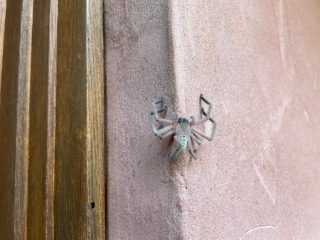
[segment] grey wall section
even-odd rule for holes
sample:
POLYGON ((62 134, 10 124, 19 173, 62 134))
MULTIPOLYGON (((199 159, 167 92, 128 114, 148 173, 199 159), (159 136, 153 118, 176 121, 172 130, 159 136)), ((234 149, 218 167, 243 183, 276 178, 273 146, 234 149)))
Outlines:
MULTIPOLYGON (((320 3, 315 0, 290 2, 285 0, 265 1, 197 1, 185 0, 157 1, 125 1, 107 0, 107 99, 108 187, 109 239, 318 239, 320 235, 320 105, 320 3), (203 93, 213 104, 213 117, 218 123, 217 134, 212 142, 204 142, 198 149, 198 160, 192 160, 187 153, 173 160, 168 160, 169 140, 161 141, 152 134, 146 121, 151 101, 162 94, 170 105, 169 114, 174 108, 182 116, 199 115, 199 93, 203 93)), ((203 126, 202 130, 208 130, 208 126, 203 126)))

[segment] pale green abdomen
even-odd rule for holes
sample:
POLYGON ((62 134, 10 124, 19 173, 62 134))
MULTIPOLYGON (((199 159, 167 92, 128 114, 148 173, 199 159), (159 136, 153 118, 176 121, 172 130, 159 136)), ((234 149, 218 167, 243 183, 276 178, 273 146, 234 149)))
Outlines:
POLYGON ((180 135, 179 137, 179 141, 181 145, 181 149, 183 152, 186 148, 188 143, 188 137, 184 135, 180 135))

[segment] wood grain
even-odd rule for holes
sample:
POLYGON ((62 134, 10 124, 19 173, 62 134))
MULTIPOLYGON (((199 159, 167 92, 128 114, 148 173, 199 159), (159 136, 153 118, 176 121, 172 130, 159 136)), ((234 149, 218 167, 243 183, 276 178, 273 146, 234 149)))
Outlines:
POLYGON ((49 38, 49 58, 48 62, 49 66, 48 75, 48 108, 47 115, 48 113, 47 122, 47 152, 46 175, 46 213, 45 211, 46 219, 46 239, 54 239, 54 183, 55 149, 55 143, 56 109, 56 85, 57 47, 57 30, 58 8, 58 0, 50 0, 49 38))
POLYGON ((28 180, 29 150, 28 152, 29 144, 29 118, 30 96, 30 86, 31 52, 31 47, 33 4, 33 0, 24 0, 22 4, 21 27, 19 52, 18 95, 17 106, 16 141, 15 172, 14 205, 14 220, 15 218, 14 235, 15 239, 26 239, 27 233, 27 227, 26 220, 27 222, 28 186, 28 180))
POLYGON ((57 61, 57 83, 56 112, 56 132, 55 165, 55 191, 54 204, 55 220, 54 225, 56 239, 85 239, 87 230, 86 219, 86 130, 86 56, 85 37, 86 33, 85 24, 85 2, 81 0, 59 0, 58 10, 59 14, 58 22, 57 61))
POLYGON ((29 156, 28 203, 28 212, 33 213, 28 215, 27 220, 27 235, 28 239, 45 239, 46 234, 46 218, 51 218, 46 214, 46 201, 47 197, 46 192, 46 165, 48 161, 47 156, 47 146, 49 138, 47 137, 48 117, 48 96, 50 91, 48 77, 50 67, 49 62, 49 26, 50 4, 50 0, 34 0, 32 36, 32 53, 31 76, 30 109, 29 116, 30 114, 29 147, 29 156))
POLYGON ((0 209, 0 232, 4 239, 14 239, 14 206, 15 180, 16 138, 17 133, 16 129, 17 119, 17 106, 19 61, 20 29, 22 5, 20 1, 15 0, 11 1, 7 1, 6 12, 6 17, 4 35, 3 52, 2 71, 0 101, 0 154, 1 158, 0 165, 0 205, 2 206, 0 209))
POLYGON ((103 6, 102 1, 88 1, 87 6, 86 24, 87 34, 86 42, 87 78, 87 141, 86 145, 87 149, 87 173, 87 218, 88 220, 87 239, 103 239, 105 235, 105 229, 100 227, 105 225, 104 216, 105 216, 104 205, 105 204, 104 199, 105 195, 104 186, 104 133, 103 129, 104 119, 104 86, 103 82, 104 78, 103 53, 103 17, 102 19, 103 6))
POLYGON ((92 0, 58 0, 39 0, 12 0, 0 2, 0 64, 2 68, 0 87, 0 204, 5 207, 0 208, 0 232, 3 239, 105 239, 104 154, 104 102, 102 10, 102 1, 92 0))

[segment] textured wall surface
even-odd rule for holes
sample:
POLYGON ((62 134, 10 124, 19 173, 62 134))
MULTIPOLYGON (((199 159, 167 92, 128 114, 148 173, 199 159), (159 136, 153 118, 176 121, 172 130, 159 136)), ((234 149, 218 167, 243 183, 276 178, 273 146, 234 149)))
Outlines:
POLYGON ((107 112, 108 174, 108 218, 110 239, 318 239, 320 235, 320 69, 320 3, 315 0, 288 2, 284 0, 267 1, 263 2, 244 0, 234 2, 177 0, 164 1, 126 1, 106 0, 107 20, 107 112), (199 93, 203 93, 213 104, 213 118, 219 123, 215 139, 211 142, 204 142, 198 149, 198 160, 192 160, 187 153, 171 161, 167 156, 170 144, 169 139, 162 141, 154 136, 148 126, 147 117, 152 102, 161 94, 170 105, 169 114, 174 108, 182 116, 199 116, 199 93))
POLYGON ((151 102, 161 95, 169 102, 173 102, 175 92, 173 79, 169 61, 169 50, 167 4, 165 0, 155 1, 144 0, 140 1, 108 0, 106 4, 107 28, 107 111, 108 187, 108 217, 109 239, 178 239, 181 231, 181 213, 177 207, 179 203, 178 195, 170 174, 170 163, 167 157, 168 141, 162 141, 154 136, 149 126, 147 115, 151 108, 151 102))

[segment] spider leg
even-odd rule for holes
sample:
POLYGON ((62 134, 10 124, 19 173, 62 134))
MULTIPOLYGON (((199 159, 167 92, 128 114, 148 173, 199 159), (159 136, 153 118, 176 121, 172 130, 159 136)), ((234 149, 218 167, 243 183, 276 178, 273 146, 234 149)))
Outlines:
POLYGON ((154 114, 150 113, 148 116, 148 118, 150 126, 152 129, 155 135, 159 135, 158 136, 163 134, 169 131, 174 129, 174 126, 173 125, 165 127, 161 124, 157 129, 156 127, 152 120, 152 115, 154 114))
POLYGON ((148 118, 150 126, 153 131, 155 135, 157 135, 162 138, 164 138, 160 136, 174 129, 174 126, 172 125, 164 127, 161 123, 157 129, 151 118, 152 116, 153 115, 149 114, 148 118))
POLYGON ((209 113, 205 113, 204 109, 202 107, 201 110, 201 114, 205 116, 206 117, 196 120, 194 116, 190 117, 193 120, 192 125, 196 125, 206 122, 208 120, 209 120, 212 109, 212 105, 208 100, 204 98, 203 94, 200 94, 200 102, 201 104, 201 100, 207 104, 209 105, 208 112, 209 113))
POLYGON ((161 135, 168 131, 173 130, 171 129, 165 128, 164 125, 171 125, 175 123, 175 121, 173 120, 166 119, 160 118, 158 113, 164 112, 167 108, 167 105, 160 109, 157 109, 157 105, 162 103, 163 102, 163 98, 161 96, 160 98, 153 102, 152 104, 152 108, 153 110, 148 116, 149 123, 154 133, 160 137, 162 137, 158 135, 161 135), (159 125, 157 128, 152 118, 152 116, 154 116, 157 122, 161 124, 159 125), (163 131, 165 132, 162 132, 163 131))
MULTIPOLYGON (((209 121, 214 124, 213 125, 212 131, 210 137, 212 141, 213 138, 216 130, 217 124, 210 116, 209 121)), ((202 113, 206 116, 208 115, 204 112, 202 113)))
POLYGON ((195 150, 193 149, 191 139, 189 138, 188 142, 188 146, 190 154, 191 154, 194 159, 197 159, 197 150, 195 150))
POLYGON ((174 136, 174 139, 178 144, 174 150, 169 152, 168 155, 171 159, 172 158, 176 156, 176 154, 181 152, 181 149, 182 147, 177 137, 178 136, 174 136))
POLYGON ((177 146, 174 151, 169 152, 168 156, 171 158, 175 157, 175 156, 179 151, 180 153, 181 146, 177 146))
POLYGON ((152 103, 153 112, 150 113, 150 115, 155 115, 156 120, 161 123, 166 124, 173 124, 174 122, 173 120, 165 119, 159 117, 158 113, 164 112, 168 107, 166 106, 168 105, 164 105, 163 108, 159 109, 157 109, 157 105, 162 103, 163 102, 163 98, 161 95, 161 97, 152 103))
POLYGON ((164 105, 164 107, 160 109, 157 109, 156 105, 161 104, 163 101, 163 97, 161 96, 160 95, 159 99, 155 100, 157 101, 152 102, 153 113, 155 114, 156 118, 158 118, 158 113, 164 112, 167 108, 167 105, 164 105))
POLYGON ((195 134, 191 132, 191 134, 190 135, 193 140, 199 145, 203 144, 202 143, 201 139, 195 135, 195 134))
POLYGON ((172 120, 162 118, 158 118, 157 120, 156 118, 157 122, 164 124, 172 124, 175 122, 172 120))
POLYGON ((155 135, 156 134, 157 134, 158 129, 157 129, 152 121, 151 117, 153 116, 150 114, 149 113, 148 118, 150 126, 152 129, 155 135))
POLYGON ((158 136, 162 139, 163 139, 175 133, 175 132, 176 131, 172 130, 170 131, 169 131, 161 136, 158 136))
POLYGON ((199 124, 204 123, 209 120, 209 121, 213 123, 213 127, 210 136, 207 135, 203 132, 199 130, 194 127, 191 127, 191 132, 192 132, 190 136, 199 144, 200 139, 197 138, 195 134, 198 134, 209 141, 211 141, 214 137, 215 132, 216 128, 216 123, 210 116, 212 109, 212 104, 205 98, 204 97, 202 93, 200 96, 200 103, 202 101, 209 105, 209 108, 207 114, 204 110, 204 108, 201 108, 201 115, 203 115, 205 117, 198 120, 196 120, 193 116, 191 117, 192 121, 192 126, 198 125, 199 124))
POLYGON ((194 127, 191 127, 192 134, 193 133, 194 133, 198 134, 209 141, 211 141, 214 137, 215 132, 216 128, 216 123, 212 118, 208 119, 214 124, 210 136, 207 135, 203 132, 199 130, 194 127))
POLYGON ((170 131, 174 129, 174 126, 168 126, 164 128, 158 131, 157 130, 157 135, 161 135, 167 133, 169 131, 170 131))

